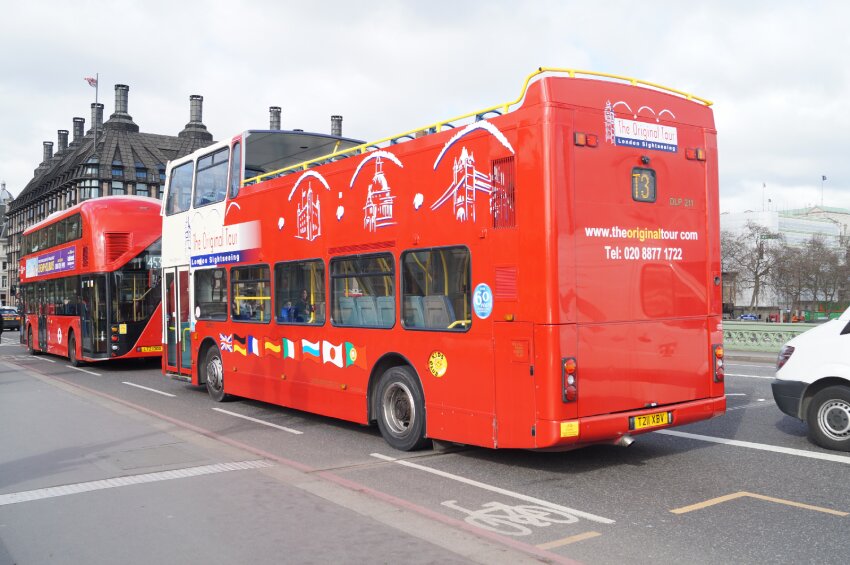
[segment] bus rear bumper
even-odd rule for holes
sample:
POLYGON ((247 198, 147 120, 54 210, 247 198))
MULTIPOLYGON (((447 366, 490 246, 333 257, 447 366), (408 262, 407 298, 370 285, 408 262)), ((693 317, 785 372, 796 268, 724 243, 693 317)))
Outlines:
POLYGON ((538 421, 536 428, 536 449, 566 450, 591 444, 629 444, 621 440, 626 436, 636 435, 691 423, 722 415, 726 410, 726 396, 693 401, 655 408, 580 418, 576 420, 560 421, 538 421), (631 429, 632 418, 666 411, 670 416, 670 423, 639 429, 631 429))

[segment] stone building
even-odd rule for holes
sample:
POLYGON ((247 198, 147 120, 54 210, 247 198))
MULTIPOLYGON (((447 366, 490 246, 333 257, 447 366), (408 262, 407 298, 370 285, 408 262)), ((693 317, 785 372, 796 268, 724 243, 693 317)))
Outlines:
POLYGON ((161 198, 164 186, 166 163, 215 142, 202 121, 202 96, 190 95, 190 120, 177 135, 142 133, 128 112, 128 85, 116 84, 115 89, 115 112, 103 122, 103 104, 92 103, 90 128, 85 132, 85 118, 73 117, 73 135, 69 144, 68 130, 58 130, 58 144, 54 153, 53 142, 45 141, 43 145, 43 160, 35 170, 33 177, 16 198, 6 205, 4 234, 7 238, 7 253, 1 256, 7 270, 1 274, 9 283, 9 302, 14 304, 18 283, 18 263, 25 250, 21 250, 21 234, 27 228, 59 210, 63 210, 84 200, 101 196, 134 194, 161 198))

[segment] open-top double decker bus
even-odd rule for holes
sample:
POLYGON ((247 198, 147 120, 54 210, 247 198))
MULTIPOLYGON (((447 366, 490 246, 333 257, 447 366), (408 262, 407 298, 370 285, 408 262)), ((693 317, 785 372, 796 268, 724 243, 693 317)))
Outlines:
POLYGON ((403 451, 420 447, 430 438, 489 447, 564 449, 599 442, 629 444, 632 435, 721 415, 725 410, 723 371, 716 131, 708 100, 638 80, 570 70, 541 69, 527 78, 519 99, 371 143, 294 131, 249 131, 170 163, 163 223, 166 372, 206 387, 215 401, 236 395, 366 424, 376 422, 388 444, 403 451))
POLYGON ((30 353, 44 352, 68 357, 74 366, 81 362, 134 357, 157 357, 162 354, 160 292, 161 202, 153 198, 137 196, 108 196, 85 201, 51 216, 27 229, 22 236, 23 255, 19 267, 25 315, 22 327, 30 353))

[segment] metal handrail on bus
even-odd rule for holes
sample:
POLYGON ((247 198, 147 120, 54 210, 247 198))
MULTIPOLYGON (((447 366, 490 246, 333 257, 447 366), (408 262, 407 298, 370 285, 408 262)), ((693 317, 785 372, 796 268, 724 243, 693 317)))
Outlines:
POLYGON ((541 67, 527 76, 524 82, 519 96, 514 100, 465 114, 446 120, 440 121, 395 135, 359 145, 341 151, 337 150, 339 142, 333 152, 322 156, 247 179, 242 182, 244 186, 300 170, 304 170, 333 159, 347 157, 380 148, 382 144, 394 145, 424 135, 441 132, 444 127, 453 128, 457 127, 453 122, 472 118, 476 121, 481 121, 489 114, 494 113, 500 115, 507 113, 524 99, 529 85, 534 78, 541 74, 550 73, 566 74, 569 78, 576 78, 577 75, 599 77, 628 83, 633 86, 641 85, 678 95, 688 100, 700 102, 706 106, 711 106, 713 102, 686 92, 647 81, 625 76, 593 71, 551 67, 541 67))

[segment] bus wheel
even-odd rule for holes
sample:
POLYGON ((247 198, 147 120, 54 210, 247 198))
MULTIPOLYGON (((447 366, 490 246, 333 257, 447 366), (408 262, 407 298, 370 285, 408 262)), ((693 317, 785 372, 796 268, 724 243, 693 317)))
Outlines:
POLYGON ((81 363, 77 357, 76 350, 76 344, 75 337, 73 332, 69 332, 68 345, 68 356, 71 366, 76 367, 80 367, 81 363))
POLYGON ((219 351, 215 346, 208 350, 203 368, 205 375, 206 386, 209 394, 212 399, 217 402, 222 402, 229 399, 229 395, 224 393, 223 378, 223 366, 219 351))
POLYGON ((819 446, 829 449, 844 451, 850 451, 850 388, 842 386, 830 386, 815 394, 809 405, 807 419, 810 439, 819 446))
POLYGON ((36 355, 39 353, 35 348, 33 339, 33 335, 31 325, 28 329, 27 338, 27 343, 28 351, 30 355, 36 355))
POLYGON ((423 448, 427 442, 425 435, 425 415, 423 394, 415 374, 409 367, 397 366, 389 369, 381 376, 378 391, 378 426, 385 441, 394 448, 403 451, 410 451, 423 448))

